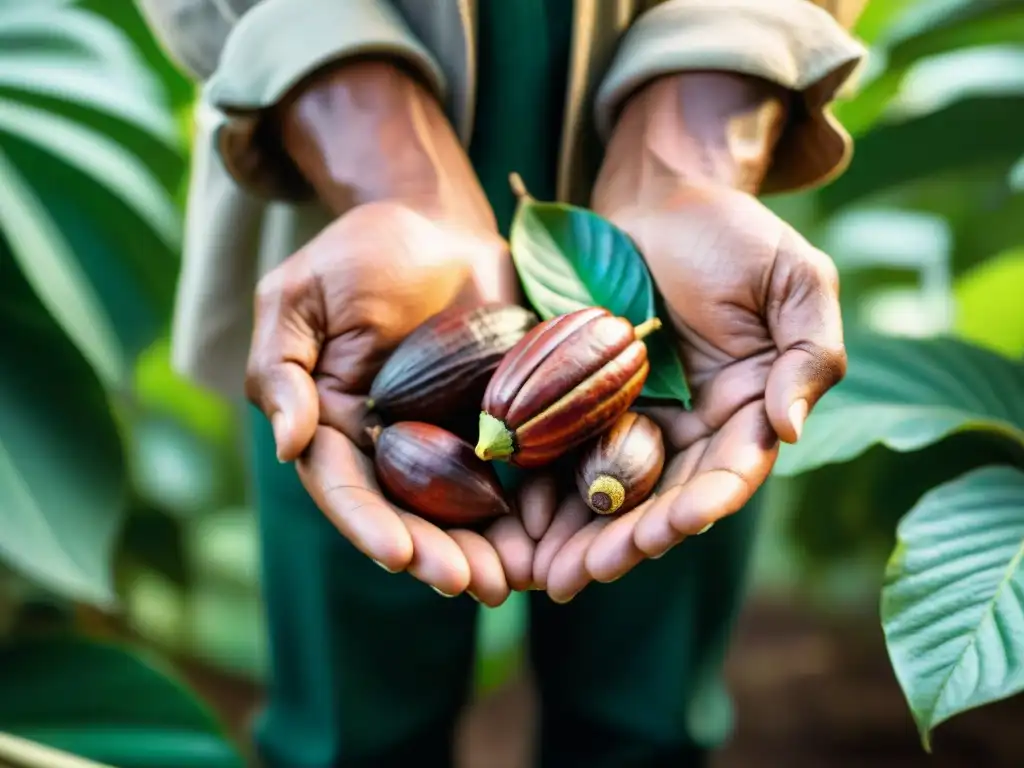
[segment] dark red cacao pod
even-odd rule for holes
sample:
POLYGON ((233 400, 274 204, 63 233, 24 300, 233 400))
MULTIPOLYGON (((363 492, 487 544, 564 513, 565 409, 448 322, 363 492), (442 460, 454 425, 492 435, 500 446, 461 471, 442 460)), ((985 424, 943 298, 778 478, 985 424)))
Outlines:
POLYGON ((581 451, 576 476, 577 489, 585 502, 597 515, 624 513, 636 507, 648 497, 661 477, 665 459, 665 451, 661 429, 649 417, 627 410, 609 428, 581 451))
MULTIPOLYGON (((413 420, 453 427, 467 414, 467 402, 478 403, 491 376, 504 356, 539 321, 535 314, 519 306, 494 303, 470 309, 453 307, 436 314, 418 327, 394 350, 374 380, 369 393, 368 406, 390 422, 413 420)), ((474 410, 469 412, 475 424, 477 414, 474 410)))
POLYGON ((371 430, 375 449, 374 462, 377 478, 382 488, 395 502, 429 520, 442 525, 467 525, 510 513, 493 466, 477 457, 471 445, 446 430, 430 424, 407 421, 371 430))
POLYGON ((594 307, 555 317, 537 325, 506 354, 487 387, 483 401, 476 452, 480 458, 504 460, 523 468, 545 465, 609 427, 638 398, 650 369, 643 337, 661 326, 656 318, 636 327, 602 308, 594 307))

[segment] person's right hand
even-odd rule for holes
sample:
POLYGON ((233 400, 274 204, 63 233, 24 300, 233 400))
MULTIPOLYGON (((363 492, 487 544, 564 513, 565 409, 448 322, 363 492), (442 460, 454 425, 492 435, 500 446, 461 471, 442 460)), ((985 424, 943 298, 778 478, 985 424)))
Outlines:
MULTIPOLYGON (((271 420, 280 461, 296 460, 301 482, 337 529, 360 550, 390 572, 406 571, 447 596, 468 591, 484 604, 499 605, 513 589, 526 589, 531 582, 534 545, 517 515, 502 517, 482 535, 468 530, 444 530, 386 501, 377 484, 368 449, 366 395, 373 378, 396 345, 427 318, 455 303, 472 306, 491 301, 519 303, 519 288, 505 241, 494 232, 457 226, 441 216, 394 202, 363 203, 344 214, 260 281, 245 393, 271 420)), ((554 503, 552 495, 527 484, 520 495, 533 504, 554 503)))

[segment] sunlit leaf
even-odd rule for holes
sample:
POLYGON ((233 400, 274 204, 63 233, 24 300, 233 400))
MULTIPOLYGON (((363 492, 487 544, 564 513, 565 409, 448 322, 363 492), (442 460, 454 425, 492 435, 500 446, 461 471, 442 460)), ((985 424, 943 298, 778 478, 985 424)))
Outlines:
POLYGON ((994 466, 975 470, 930 490, 898 526, 898 543, 888 566, 880 611, 891 660, 927 749, 932 728, 959 713, 1024 691, 1024 661, 1019 650, 1024 627, 1024 471, 1016 467, 994 466))
POLYGON ((113 601, 111 559, 125 504, 125 476, 121 444, 103 389, 90 367, 36 297, 0 244, 0 357, 0 555, 12 567, 60 595, 105 605, 113 601))
POLYGON ((973 430, 985 432, 1006 441, 1010 449, 1024 454, 1024 364, 959 340, 943 338, 921 340, 896 338, 861 333, 852 337, 848 346, 849 363, 847 377, 817 404, 797 445, 783 447, 775 471, 787 476, 828 464, 848 461, 877 443, 899 452, 916 451, 957 432, 973 430))
POLYGON ((227 741, 210 713, 187 688, 149 659, 124 649, 72 638, 13 643, 0 649, 0 666, 4 671, 0 686, 0 730, 86 758, 122 768, 240 768, 244 764, 234 747, 227 741))
MULTIPOLYGON (((583 208, 556 203, 545 203, 526 198, 520 201, 511 229, 510 240, 512 256, 526 295, 537 313, 545 319, 590 306, 601 306, 637 325, 659 314, 658 298, 645 262, 628 235, 600 216, 583 208)), ((673 337, 667 330, 651 334, 646 340, 651 368, 642 393, 645 397, 673 399, 690 408, 690 392, 673 337)))

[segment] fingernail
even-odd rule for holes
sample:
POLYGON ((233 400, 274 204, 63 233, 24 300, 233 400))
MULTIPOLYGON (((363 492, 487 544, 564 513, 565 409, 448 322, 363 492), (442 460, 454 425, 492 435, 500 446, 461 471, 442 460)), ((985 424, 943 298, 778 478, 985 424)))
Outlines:
POLYGON ((711 522, 712 523, 709 523, 700 530, 698 531, 696 535, 700 535, 707 532, 708 531, 713 527, 715 523, 711 522))
POLYGON ((372 560, 375 564, 389 573, 393 574, 399 572, 392 569, 387 566, 381 562, 376 560, 372 560))
POLYGON ((453 598, 455 595, 445 593, 435 586, 430 587, 439 595, 445 598, 453 598))
POLYGON ((475 595, 472 591, 466 590, 466 594, 470 597, 475 601, 482 604, 480 598, 475 595))
POLYGON ((277 458, 280 463, 286 463, 281 454, 281 446, 284 439, 287 426, 287 417, 283 412, 277 411, 271 417, 271 424, 276 446, 277 458))
POLYGON ((808 414, 808 403, 806 399, 801 398, 794 402, 790 407, 788 413, 789 418, 796 434, 796 439, 800 438, 805 421, 808 414))
POLYGON ((563 605, 569 603, 579 592, 575 592, 563 598, 551 596, 551 600, 557 604, 563 605))

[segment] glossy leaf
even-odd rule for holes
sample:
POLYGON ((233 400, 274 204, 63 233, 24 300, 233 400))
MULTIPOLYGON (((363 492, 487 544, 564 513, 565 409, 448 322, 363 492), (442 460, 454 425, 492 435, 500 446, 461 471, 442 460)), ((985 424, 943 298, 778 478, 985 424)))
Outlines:
MULTIPOLYGON (((628 235, 600 216, 582 208, 521 198, 511 229, 510 243, 512 255, 527 298, 540 316, 546 319, 590 306, 601 306, 637 325, 658 314, 656 289, 642 257, 628 235)), ((672 399, 690 408, 690 393, 672 334, 666 330, 652 333, 646 340, 652 370, 641 394, 646 397, 672 399)))
POLYGON ((788 476, 828 464, 849 461, 878 443, 898 452, 915 451, 955 433, 972 430, 987 432, 1006 442, 1010 450, 1024 456, 1024 364, 958 340, 947 338, 920 340, 887 337, 874 334, 851 335, 848 346, 849 363, 847 377, 817 404, 797 445, 783 447, 774 472, 788 476))
POLYGON ((105 393, 89 365, 37 299, 0 241, 0 354, 0 500, 0 555, 8 564, 41 585, 65 597, 107 605, 114 600, 110 562, 125 503, 125 471, 120 438, 110 412, 105 393))
POLYGON ((72 638, 13 643, 0 649, 0 666, 4 671, 0 686, 0 730, 96 761, 123 768, 241 768, 242 762, 234 748, 225 740, 216 722, 189 690, 144 657, 117 647, 72 638))
POLYGON ((1008 697, 1024 689, 1024 662, 1019 641, 1024 632, 1024 471, 1018 467, 995 466, 974 470, 928 492, 898 527, 898 543, 887 569, 881 608, 883 626, 893 666, 916 721, 925 747, 929 749, 931 729, 960 712, 1008 697))
POLYGON ((898 123, 881 125, 857 139, 856 159, 844 174, 820 192, 820 212, 825 215, 886 189, 944 172, 990 162, 1003 162, 1007 170, 1020 153, 1020 137, 1018 127, 1024 120, 1024 99, 1007 95, 964 98, 942 109, 898 123), (984 140, 979 140, 979 126, 984 126, 984 140))
POLYGON ((885 63, 876 76, 863 84, 854 98, 837 104, 836 115, 845 128, 857 137, 863 136, 882 119, 912 67, 929 56, 953 52, 967 48, 1018 40, 1024 33, 1024 9, 1018 0, 957 0, 953 3, 936 0, 915 0, 909 4, 901 0, 871 2, 862 15, 858 28, 863 26, 873 39, 873 56, 885 63), (887 23, 888 27, 880 33, 879 26, 887 23))
POLYGON ((162 82, 150 71, 132 40, 107 19, 78 7, 58 3, 0 4, 0 229, 28 280, 45 305, 107 384, 122 385, 132 358, 161 332, 172 305, 182 217, 173 199, 184 169, 178 125, 165 99, 162 82))
POLYGON ((964 431, 912 452, 894 452, 883 445, 875 445, 856 458, 841 464, 829 464, 790 479, 798 485, 787 510, 788 531, 803 566, 811 571, 827 570, 839 561, 855 559, 877 562, 879 573, 895 545, 895 532, 900 519, 932 488, 970 470, 992 464, 1011 464, 1020 460, 1019 449, 1000 436, 984 431, 964 431))

